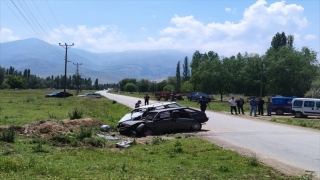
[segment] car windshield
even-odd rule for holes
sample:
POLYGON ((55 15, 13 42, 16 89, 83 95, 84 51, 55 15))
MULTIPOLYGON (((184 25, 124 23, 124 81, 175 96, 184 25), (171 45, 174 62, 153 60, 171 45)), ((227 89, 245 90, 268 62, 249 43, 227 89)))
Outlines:
POLYGON ((52 95, 55 95, 59 93, 60 92, 53 92, 52 95))

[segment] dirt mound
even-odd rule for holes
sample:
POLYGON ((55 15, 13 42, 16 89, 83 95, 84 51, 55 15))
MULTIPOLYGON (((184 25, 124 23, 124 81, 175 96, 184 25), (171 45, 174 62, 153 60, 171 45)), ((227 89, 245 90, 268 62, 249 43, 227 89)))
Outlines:
MULTIPOLYGON (((64 120, 59 121, 57 120, 44 120, 36 122, 23 126, 13 126, 14 129, 17 135, 30 137, 34 136, 45 137, 50 137, 59 134, 70 132, 75 132, 79 131, 80 127, 88 127, 99 128, 104 123, 101 121, 89 118, 86 119, 64 120)), ((4 127, 0 127, 0 132, 9 128, 8 126, 2 126, 4 127)))

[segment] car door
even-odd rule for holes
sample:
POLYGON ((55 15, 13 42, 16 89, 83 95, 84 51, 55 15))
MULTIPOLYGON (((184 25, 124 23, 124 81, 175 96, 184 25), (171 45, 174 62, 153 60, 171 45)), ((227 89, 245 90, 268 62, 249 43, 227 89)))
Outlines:
POLYGON ((303 110, 304 111, 303 114, 306 115, 316 115, 316 113, 317 111, 315 106, 316 104, 314 100, 306 100, 304 101, 303 110))
POLYGON ((154 131, 159 132, 157 133, 171 132, 176 130, 176 124, 172 116, 170 111, 162 111, 164 112, 159 112, 155 119, 153 121, 153 127, 154 131))
POLYGON ((186 130, 190 129, 190 127, 196 123, 196 122, 192 116, 191 116, 189 112, 187 112, 184 110, 180 110, 179 112, 175 112, 179 115, 176 117, 175 116, 176 125, 176 129, 179 130, 186 130))

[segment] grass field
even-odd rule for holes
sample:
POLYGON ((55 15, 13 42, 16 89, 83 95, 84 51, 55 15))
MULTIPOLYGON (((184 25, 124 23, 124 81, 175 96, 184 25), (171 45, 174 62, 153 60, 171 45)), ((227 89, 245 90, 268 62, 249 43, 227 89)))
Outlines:
POLYGON ((191 137, 187 138, 181 134, 173 134, 143 138, 122 137, 115 131, 109 132, 123 138, 117 141, 99 138, 94 134, 99 133, 99 123, 77 129, 70 128, 72 123, 66 124, 66 119, 70 119, 77 111, 82 117, 72 122, 81 122, 83 118, 90 118, 100 122, 114 126, 121 117, 131 109, 106 98, 96 99, 73 97, 64 99, 44 98, 44 94, 50 91, 38 90, 2 90, 0 94, 0 146, 0 179, 140 179, 241 179, 309 179, 313 176, 307 175, 299 177, 289 176, 261 164, 254 155, 250 157, 244 157, 232 151, 223 149, 201 138, 191 137), (43 130, 33 134, 14 134, 11 139, 10 132, 34 123, 39 122, 34 127, 43 125, 46 120, 56 121, 62 126, 69 127, 68 131, 61 132, 56 134, 49 135, 43 130), (133 140, 133 145, 128 148, 116 148, 115 143, 127 139, 133 140), (15 126, 8 129, 2 125, 15 126))

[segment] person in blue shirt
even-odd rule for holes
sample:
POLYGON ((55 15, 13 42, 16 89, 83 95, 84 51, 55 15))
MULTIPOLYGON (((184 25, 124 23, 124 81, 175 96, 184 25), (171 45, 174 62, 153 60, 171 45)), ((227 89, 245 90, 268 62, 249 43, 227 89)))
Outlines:
POLYGON ((255 98, 256 97, 252 97, 250 101, 250 116, 252 116, 252 112, 254 112, 254 115, 256 118, 257 114, 256 113, 258 102, 255 98))

